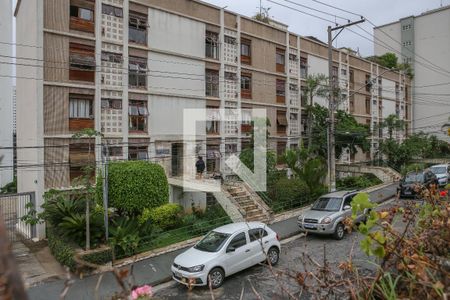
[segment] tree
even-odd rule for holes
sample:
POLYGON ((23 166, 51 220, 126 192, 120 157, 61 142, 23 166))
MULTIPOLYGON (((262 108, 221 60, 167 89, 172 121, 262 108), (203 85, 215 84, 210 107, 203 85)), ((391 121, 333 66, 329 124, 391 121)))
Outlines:
MULTIPOLYGON (((252 129, 250 133, 249 132, 250 138, 250 142, 247 147, 242 150, 239 157, 242 163, 253 172, 254 170, 254 144, 255 126, 255 122, 264 122, 264 119, 257 119, 252 122, 252 129)), ((271 172, 271 171, 275 170, 276 163, 277 159, 276 156, 276 152, 268 150, 266 155, 266 159, 267 173, 271 172)), ((267 128, 266 133, 266 142, 269 142, 270 133, 267 128)), ((266 117, 266 125, 268 129, 271 125, 270 119, 266 117)))
POLYGON ((389 139, 393 139, 393 133, 405 129, 405 125, 406 125, 405 121, 398 118, 396 114, 392 114, 387 117, 386 117, 384 121, 379 124, 379 128, 387 128, 389 137, 389 139))
MULTIPOLYGON (((327 90, 325 86, 327 78, 324 74, 318 74, 316 75, 308 75, 306 79, 305 85, 302 91, 308 102, 307 109, 307 120, 308 124, 312 124, 313 118, 313 113, 312 109, 314 105, 314 97, 319 96, 327 96, 327 90)), ((309 125, 307 134, 308 138, 308 149, 311 150, 312 148, 312 139, 313 141, 312 132, 313 127, 309 125)))
POLYGON ((379 57, 379 64, 387 68, 392 69, 397 68, 398 64, 398 60, 397 56, 393 53, 388 52, 380 56, 379 57))
MULTIPOLYGON (((369 139, 370 135, 370 129, 368 125, 358 123, 354 117, 343 111, 339 110, 336 113, 336 127, 335 131, 336 151, 336 158, 340 157, 344 149, 349 149, 350 153, 355 154, 358 150, 358 148, 365 152, 370 151, 370 143, 369 139)), ((327 133, 329 110, 317 104, 312 107, 313 120, 311 126, 312 128, 313 146, 310 150, 314 151, 318 155, 324 158, 327 158, 327 133)))
POLYGON ((91 180, 96 168, 95 159, 93 162, 91 156, 92 139, 99 136, 102 136, 102 133, 95 130, 91 128, 86 128, 76 133, 71 137, 74 139, 88 138, 88 160, 87 165, 83 167, 84 175, 78 178, 80 184, 83 188, 81 192, 85 193, 86 201, 86 213, 85 217, 86 223, 86 250, 90 250, 90 203, 92 200, 91 198, 94 194, 94 189, 91 180))
POLYGON ((315 197, 323 193, 325 187, 323 183, 325 179, 327 172, 327 166, 325 160, 321 157, 316 155, 310 150, 300 147, 302 148, 291 149, 287 149, 284 155, 285 162, 292 171, 295 177, 303 181, 308 187, 312 197, 315 197))

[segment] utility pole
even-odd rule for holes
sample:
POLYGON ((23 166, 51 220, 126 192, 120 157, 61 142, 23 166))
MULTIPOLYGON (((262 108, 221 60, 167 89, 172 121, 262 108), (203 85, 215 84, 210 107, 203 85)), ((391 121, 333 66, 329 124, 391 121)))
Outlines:
POLYGON ((344 28, 364 22, 366 20, 361 16, 361 20, 334 27, 328 26, 328 52, 329 74, 329 111, 328 134, 328 181, 329 190, 332 192, 336 190, 336 169, 335 146, 335 111, 337 107, 335 99, 335 81, 332 74, 333 68, 333 49, 332 44, 335 38, 341 33, 344 28), (333 39, 332 32, 336 30, 340 30, 333 39))

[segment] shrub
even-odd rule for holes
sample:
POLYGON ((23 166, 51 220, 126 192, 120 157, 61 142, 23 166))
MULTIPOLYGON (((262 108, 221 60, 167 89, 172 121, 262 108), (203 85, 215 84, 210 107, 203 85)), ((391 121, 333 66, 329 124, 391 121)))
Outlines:
POLYGON ((198 220, 195 214, 187 214, 182 218, 182 222, 183 226, 190 226, 197 222, 198 220))
POLYGON ((276 212, 288 209, 299 207, 308 203, 312 200, 308 186, 301 180, 296 178, 292 179, 284 178, 280 178, 276 183, 274 187, 269 190, 268 194, 272 201, 272 209, 276 212))
POLYGON ((112 261, 112 250, 110 249, 105 249, 104 251, 87 254, 82 256, 81 259, 88 262, 99 265, 104 265, 112 261))
POLYGON ((55 258, 61 265, 66 266, 72 271, 74 271, 76 266, 76 262, 74 260, 75 248, 71 246, 69 242, 61 238, 57 231, 56 232, 54 228, 48 227, 47 230, 48 245, 50 250, 52 254, 55 258))
POLYGON ((183 208, 181 205, 173 203, 168 203, 154 209, 149 212, 150 216, 150 220, 157 226, 164 230, 171 229, 178 227, 181 223, 181 215, 183 208))
MULTIPOLYGON (((160 165, 151 163, 144 161, 128 161, 124 162, 111 162, 109 166, 109 199, 111 206, 128 215, 133 216, 137 216, 146 208, 152 209, 168 202, 169 192, 169 188, 167 179, 163 169, 160 165)), ((100 202, 102 198, 102 179, 100 175, 97 180, 97 198, 100 202)))
POLYGON ((140 243, 139 230, 139 225, 137 219, 131 219, 128 217, 120 217, 112 220, 112 225, 110 228, 110 237, 109 242, 113 248, 119 251, 119 253, 128 256, 134 255, 140 243))
POLYGON ((336 181, 336 185, 338 189, 362 189, 377 185, 382 183, 382 181, 372 174, 363 174, 365 175, 357 176, 351 176, 345 177, 336 181))

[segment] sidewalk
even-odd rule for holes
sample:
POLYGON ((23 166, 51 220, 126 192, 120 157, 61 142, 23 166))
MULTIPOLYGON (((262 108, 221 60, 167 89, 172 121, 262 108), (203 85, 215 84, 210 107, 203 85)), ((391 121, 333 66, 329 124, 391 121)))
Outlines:
MULTIPOLYGON (((170 267, 175 257, 186 249, 187 247, 136 262, 133 268, 134 281, 136 285, 149 284, 153 286, 162 283, 171 279, 171 274, 170 267)), ((86 299, 96 299, 96 287, 100 274, 78 279, 74 279, 74 282, 65 298, 77 300, 86 299)), ((59 279, 54 281, 35 286, 29 289, 28 293, 31 300, 41 300, 58 299, 61 292, 64 288, 64 280, 59 279)), ((279 234, 282 240, 300 233, 299 229, 297 225, 296 215, 294 216, 289 215, 287 219, 276 222, 269 226, 279 234)), ((106 299, 119 290, 117 283, 111 273, 105 273, 98 290, 98 299, 106 299)), ((374 202, 381 202, 395 195, 397 184, 390 184, 368 192, 374 202)))

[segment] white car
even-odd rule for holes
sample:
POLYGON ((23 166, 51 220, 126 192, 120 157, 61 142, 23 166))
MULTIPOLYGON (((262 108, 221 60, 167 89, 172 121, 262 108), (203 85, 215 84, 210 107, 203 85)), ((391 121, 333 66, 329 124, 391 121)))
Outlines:
POLYGON ((201 286, 208 285, 208 277, 211 282, 212 288, 217 288, 221 286, 226 277, 262 262, 267 261, 272 265, 278 264, 280 250, 280 244, 278 235, 265 224, 258 222, 240 222, 222 226, 211 231, 200 241, 194 246, 176 257, 171 268, 173 279, 182 284, 196 286, 201 286))
POLYGON ((443 164, 439 165, 435 165, 430 167, 431 172, 432 172, 436 175, 438 182, 439 186, 445 186, 447 185, 449 181, 450 171, 450 166, 447 164, 443 164))

